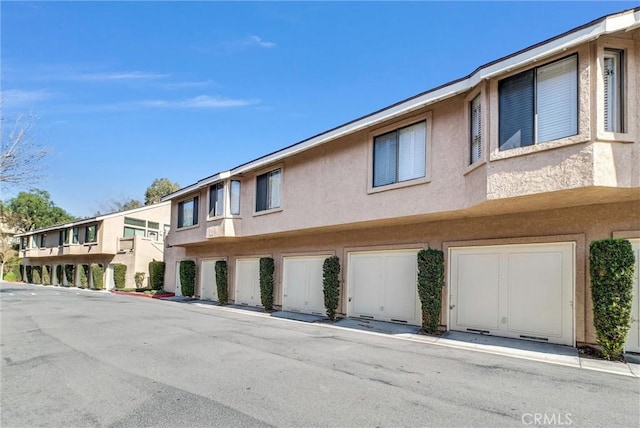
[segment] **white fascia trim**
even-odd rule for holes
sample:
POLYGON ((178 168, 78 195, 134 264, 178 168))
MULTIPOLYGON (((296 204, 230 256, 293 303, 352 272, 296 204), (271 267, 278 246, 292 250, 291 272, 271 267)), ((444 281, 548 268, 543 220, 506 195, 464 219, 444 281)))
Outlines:
POLYGON ((178 191, 162 199, 163 201, 173 199, 227 177, 240 174, 272 164, 285 158, 376 124, 427 106, 471 89, 482 81, 541 60, 586 42, 592 41, 605 34, 631 29, 640 26, 640 11, 633 13, 629 12, 610 16, 599 22, 571 33, 498 62, 479 69, 467 77, 388 108, 376 113, 294 145, 237 167, 229 171, 217 174, 178 191))

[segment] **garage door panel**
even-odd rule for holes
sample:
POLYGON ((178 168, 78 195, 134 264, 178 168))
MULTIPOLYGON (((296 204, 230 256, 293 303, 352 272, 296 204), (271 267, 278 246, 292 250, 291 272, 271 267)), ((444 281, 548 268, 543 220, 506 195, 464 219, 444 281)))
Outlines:
POLYGON ((285 257, 283 260, 283 309, 292 311, 325 315, 323 284, 323 263, 328 256, 300 257, 285 257))
POLYGON ((400 253, 388 255, 384 259, 384 277, 385 283, 383 287, 384 299, 382 307, 385 317, 395 321, 401 321, 410 322, 416 318, 417 280, 417 258, 415 254, 400 253))
POLYGON ((499 300, 500 254, 490 253, 488 254, 462 254, 458 257, 457 276, 457 289, 456 294, 457 298, 455 324, 461 326, 484 330, 499 329, 499 300))
POLYGON ((201 264, 201 270, 200 281, 201 285, 200 290, 200 298, 207 300, 217 300, 217 289, 215 281, 215 260, 204 260, 201 264))
POLYGON ((504 245, 483 247, 451 248, 449 264, 449 285, 451 304, 450 329, 466 331, 482 330, 491 334, 509 337, 535 339, 573 346, 573 290, 575 263, 574 258, 574 243, 559 243, 504 245))
POLYGON ((235 283, 236 287, 236 298, 235 303, 240 304, 244 304, 254 306, 261 306, 261 303, 259 287, 259 259, 240 259, 236 261, 236 279, 235 283))
POLYGON ((563 321, 562 317, 563 289, 563 254, 558 252, 545 252, 543 253, 518 253, 509 255, 508 303, 508 323, 510 331, 536 336, 551 336, 560 337, 562 333, 563 321))
POLYGON ((379 291, 383 280, 380 274, 380 257, 376 255, 358 255, 353 257, 352 262, 353 275, 352 280, 353 288, 352 293, 353 311, 353 315, 358 316, 375 316, 379 313, 380 301, 379 291))
POLYGON ((284 267, 283 280, 285 297, 284 295, 285 310, 304 312, 306 299, 306 290, 307 266, 304 260, 293 258, 286 258, 284 262, 284 267))
POLYGON ((307 269, 307 281, 307 311, 315 314, 326 315, 326 310, 324 302, 323 281, 323 269, 324 261, 329 256, 324 256, 322 257, 312 258, 308 260, 307 269))

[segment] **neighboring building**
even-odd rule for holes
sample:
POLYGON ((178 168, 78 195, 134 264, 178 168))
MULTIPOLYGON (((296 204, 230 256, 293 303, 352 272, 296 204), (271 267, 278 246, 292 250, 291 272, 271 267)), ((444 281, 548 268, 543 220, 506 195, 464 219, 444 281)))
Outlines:
MULTIPOLYGON (((339 312, 348 316, 420 325, 421 309, 416 290, 416 252, 427 247, 444 250, 447 268, 441 323, 449 329, 562 344, 595 343, 588 265, 589 242, 610 237, 631 238, 637 253, 640 240, 640 8, 600 19, 478 68, 472 74, 237 167, 208 177, 165 197, 172 202, 171 228, 166 257, 166 288, 175 280, 177 293, 181 292, 177 267, 183 259, 197 262, 197 296, 216 300, 214 261, 228 261, 230 297, 237 304, 259 305, 258 259, 266 255, 275 259, 275 304, 287 310, 322 314, 322 262, 330 254, 340 258, 342 286, 339 312)), ((636 282, 635 320, 627 349, 640 351, 636 282)))
MULTIPOLYGON (((20 239, 20 256, 22 260, 24 279, 27 267, 41 267, 42 272, 47 268, 47 274, 53 285, 80 285, 80 269, 86 269, 93 264, 101 265, 105 272, 106 289, 113 289, 113 264, 123 264, 127 266, 126 275, 127 287, 135 287, 134 277, 136 272, 145 272, 145 282, 148 277, 148 263, 154 260, 163 261, 164 241, 169 230, 170 203, 162 202, 156 204, 130 210, 78 220, 17 235, 20 239), (62 276, 55 273, 62 270, 62 276)), ((87 275, 89 288, 93 288, 93 275, 87 275)))

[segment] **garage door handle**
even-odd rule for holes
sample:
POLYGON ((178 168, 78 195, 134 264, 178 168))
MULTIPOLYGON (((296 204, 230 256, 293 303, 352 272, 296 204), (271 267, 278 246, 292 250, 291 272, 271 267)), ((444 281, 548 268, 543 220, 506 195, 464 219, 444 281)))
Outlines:
POLYGON ((455 303, 454 305, 450 305, 450 310, 453 310, 455 307, 455 303))
POLYGON ((349 296, 348 301, 351 302, 352 300, 351 296, 350 298, 349 296))

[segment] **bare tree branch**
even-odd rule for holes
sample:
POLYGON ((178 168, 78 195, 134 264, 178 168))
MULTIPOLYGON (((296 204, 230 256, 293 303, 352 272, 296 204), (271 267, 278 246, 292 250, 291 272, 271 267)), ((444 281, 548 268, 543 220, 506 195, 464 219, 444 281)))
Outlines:
POLYGON ((18 117, 9 131, 5 129, 6 125, 4 116, 1 120, 1 131, 2 139, 0 145, 0 183, 3 187, 20 186, 28 186, 37 182, 44 177, 42 162, 49 154, 48 150, 44 148, 33 139, 33 131, 37 118, 31 114, 18 117))

